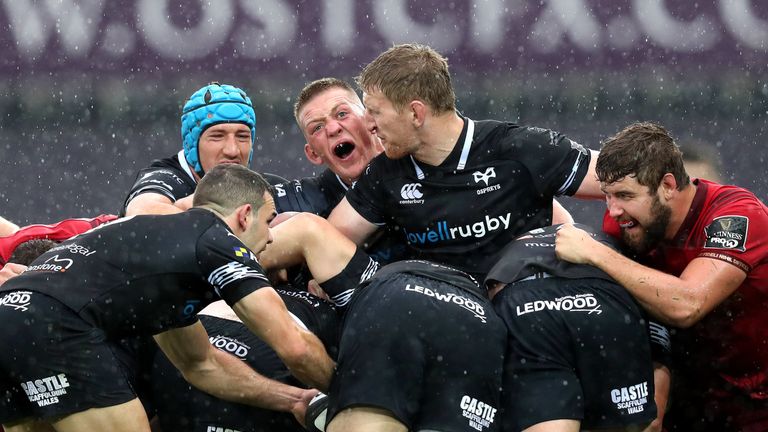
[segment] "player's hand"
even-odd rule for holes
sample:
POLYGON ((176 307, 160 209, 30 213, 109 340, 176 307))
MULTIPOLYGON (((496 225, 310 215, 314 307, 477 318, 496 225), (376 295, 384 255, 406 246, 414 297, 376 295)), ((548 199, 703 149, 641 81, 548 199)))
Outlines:
POLYGON ((4 284, 8 280, 21 274, 26 270, 27 266, 19 264, 13 263, 7 263, 0 271, 0 285, 4 284))
POLYGON ((305 425, 307 409, 310 402, 316 395, 320 393, 317 389, 307 389, 303 391, 301 398, 297 401, 291 409, 291 412, 299 423, 306 428, 306 423, 305 425))
POLYGON ((315 279, 311 279, 307 284, 308 291, 312 294, 325 300, 331 302, 331 300, 327 293, 320 286, 315 279))
POLYGON ((590 264, 590 252, 594 247, 596 242, 591 235, 581 229, 577 228, 571 223, 561 225, 556 234, 556 238, 555 251, 558 258, 562 260, 577 264, 590 264))

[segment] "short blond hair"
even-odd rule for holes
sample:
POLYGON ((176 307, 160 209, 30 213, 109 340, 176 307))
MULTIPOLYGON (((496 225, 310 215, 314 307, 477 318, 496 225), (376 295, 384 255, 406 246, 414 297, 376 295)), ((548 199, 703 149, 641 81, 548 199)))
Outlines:
POLYGON ((438 114, 450 111, 455 111, 455 96, 448 67, 447 59, 428 46, 416 44, 404 44, 394 46, 383 53, 365 67, 355 80, 362 91, 369 93, 376 90, 381 92, 395 107, 399 111, 410 102, 417 99, 422 101, 438 114))

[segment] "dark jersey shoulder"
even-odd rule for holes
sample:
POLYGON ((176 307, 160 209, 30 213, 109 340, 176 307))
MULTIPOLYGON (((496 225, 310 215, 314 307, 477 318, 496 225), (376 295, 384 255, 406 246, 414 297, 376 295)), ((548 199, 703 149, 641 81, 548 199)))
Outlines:
POLYGON ((335 206, 340 202, 347 190, 347 186, 330 170, 326 168, 320 175, 273 184, 275 204, 278 213, 294 211, 299 212, 308 212, 316 214, 322 217, 327 217, 335 206))
POLYGON ((394 161, 382 154, 374 159, 360 180, 347 194, 348 201, 355 210, 371 223, 394 227, 418 258, 446 264, 482 278, 496 260, 498 252, 516 236, 532 229, 551 224, 553 197, 576 192, 588 169, 591 154, 585 148, 556 132, 543 129, 490 120, 475 122, 466 118, 464 129, 451 153, 440 166, 429 166, 409 156, 394 161))
MULTIPOLYGON (((509 243, 502 251, 497 261, 488 273, 486 280, 486 285, 493 282, 511 283, 534 277, 549 276, 560 277, 569 279, 590 278, 604 279, 613 282, 613 279, 601 270, 595 267, 587 265, 574 264, 558 259, 555 253, 555 242, 558 226, 548 226, 532 230, 509 243)), ((600 241, 616 249, 614 241, 605 234, 585 225, 577 224, 578 227, 583 229, 595 237, 600 241)))
POLYGON ((136 179, 127 196, 120 211, 120 216, 124 216, 128 204, 137 196, 144 193, 154 193, 163 195, 173 202, 193 194, 196 188, 196 182, 184 159, 177 155, 171 157, 153 161, 149 167, 139 170, 136 179))
POLYGON ((192 209, 186 212, 172 215, 150 215, 125 218, 100 227, 55 247, 42 255, 30 265, 25 273, 0 287, 0 291, 28 290, 42 293, 57 299, 76 312, 86 321, 112 335, 148 335, 194 322, 196 313, 213 300, 222 298, 232 305, 246 295, 269 284, 253 253, 241 242, 217 216, 203 209, 192 209))

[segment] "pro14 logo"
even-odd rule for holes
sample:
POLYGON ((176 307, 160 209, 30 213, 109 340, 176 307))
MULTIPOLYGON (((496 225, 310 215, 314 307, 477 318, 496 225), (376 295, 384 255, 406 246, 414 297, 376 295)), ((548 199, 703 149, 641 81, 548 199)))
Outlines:
POLYGON ((400 194, 403 200, 399 201, 400 204, 423 204, 425 200, 420 198, 424 197, 420 189, 423 185, 420 183, 409 183, 411 184, 406 184, 401 187, 400 194))

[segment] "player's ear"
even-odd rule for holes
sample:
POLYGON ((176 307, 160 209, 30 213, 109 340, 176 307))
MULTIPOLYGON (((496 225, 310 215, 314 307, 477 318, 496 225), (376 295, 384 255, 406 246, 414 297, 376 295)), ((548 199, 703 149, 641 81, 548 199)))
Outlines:
POLYGON ((665 199, 671 199, 672 195, 677 189, 677 181, 672 173, 666 173, 662 178, 661 182, 659 186, 665 199))
POLYGON ((308 143, 305 143, 304 150, 306 156, 309 161, 313 164, 317 165, 321 165, 324 163, 323 162, 321 158, 312 148, 308 143))
POLYGON ((237 220, 239 228, 243 231, 247 230, 254 217, 251 204, 244 204, 236 209, 237 220))
POLYGON ((408 104, 408 108, 412 124, 417 128, 422 126, 425 120, 426 115, 428 107, 422 101, 418 100, 413 100, 408 104))

